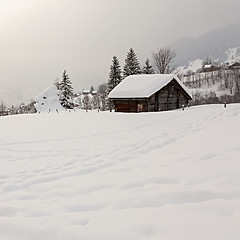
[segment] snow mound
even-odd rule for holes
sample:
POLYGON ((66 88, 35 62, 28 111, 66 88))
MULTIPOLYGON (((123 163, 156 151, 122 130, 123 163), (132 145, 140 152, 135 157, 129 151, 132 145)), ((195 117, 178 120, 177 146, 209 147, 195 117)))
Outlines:
POLYGON ((59 100, 60 92, 55 85, 53 85, 43 91, 42 93, 35 98, 36 103, 35 106, 37 110, 37 112, 41 112, 60 111, 65 109, 61 106, 61 105, 59 100))

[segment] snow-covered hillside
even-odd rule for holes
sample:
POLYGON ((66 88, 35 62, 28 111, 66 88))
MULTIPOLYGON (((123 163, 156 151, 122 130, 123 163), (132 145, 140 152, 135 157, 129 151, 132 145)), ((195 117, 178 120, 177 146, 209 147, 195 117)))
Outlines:
POLYGON ((187 74, 190 70, 191 72, 195 72, 199 69, 202 68, 203 64, 203 60, 199 59, 196 59, 196 60, 188 62, 188 64, 177 68, 175 71, 176 74, 187 74))
POLYGON ((222 105, 208 105, 167 112, 134 114, 85 112, 81 111, 72 112, 48 113, 0 117, 0 170, 0 240, 94 240, 98 239, 109 240, 144 240, 148 239, 179 240, 214 240, 240 240, 240 164, 239 160, 240 152, 239 132, 240 104, 233 104, 224 109, 222 105))
MULTIPOLYGON (((189 61, 186 65, 182 66, 176 68, 175 73, 183 74, 187 74, 189 71, 193 72, 197 72, 197 70, 201 69, 204 61, 208 56, 205 56, 205 59, 198 59, 189 61)), ((240 61, 240 47, 236 47, 234 48, 229 48, 225 53, 223 58, 222 56, 223 62, 221 63, 226 63, 231 64, 240 61)), ((212 59, 213 63, 215 61, 218 61, 218 59, 212 59)))
POLYGON ((59 100, 60 92, 54 84, 46 89, 40 94, 35 98, 36 103, 35 106, 37 112, 48 112, 55 111, 53 112, 64 110, 64 109, 61 105, 59 100))
POLYGON ((225 62, 232 63, 237 62, 235 61, 240 61, 240 47, 236 47, 234 48, 230 48, 225 52, 227 57, 225 61, 225 62))
MULTIPOLYGON (((221 62, 225 62, 227 59, 226 52, 230 49, 235 49, 236 47, 240 47, 240 24, 239 22, 232 25, 223 28, 218 30, 213 31, 199 37, 195 38, 187 38, 179 40, 172 44, 171 43, 171 48, 177 52, 177 56, 175 60, 175 66, 182 66, 187 65, 189 61, 193 61, 196 59, 201 59, 205 60, 207 57, 212 59, 213 61, 218 60, 221 62)), ((240 56, 240 52, 238 50, 237 55, 240 56)))

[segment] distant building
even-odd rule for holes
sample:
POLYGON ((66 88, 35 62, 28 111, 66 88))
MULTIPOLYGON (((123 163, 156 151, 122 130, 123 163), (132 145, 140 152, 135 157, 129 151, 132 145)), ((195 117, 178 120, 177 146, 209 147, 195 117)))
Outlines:
POLYGON ((205 65, 202 67, 202 71, 200 72, 212 72, 220 70, 220 67, 215 66, 211 64, 207 64, 209 65, 205 65))
POLYGON ((83 95, 87 95, 91 93, 91 91, 89 90, 83 90, 82 93, 83 95))
POLYGON ((91 90, 87 90, 83 89, 82 92, 83 95, 88 95, 89 94, 93 95, 97 95, 97 91, 91 90))
POLYGON ((238 62, 236 62, 228 66, 229 70, 231 70, 240 69, 240 63, 238 62))
POLYGON ((190 100, 192 100, 191 96, 187 89, 176 75, 172 74, 142 74, 140 75, 131 75, 126 78, 110 92, 108 98, 113 102, 116 112, 144 112, 163 111, 177 109, 182 107, 182 105, 187 106, 190 100))

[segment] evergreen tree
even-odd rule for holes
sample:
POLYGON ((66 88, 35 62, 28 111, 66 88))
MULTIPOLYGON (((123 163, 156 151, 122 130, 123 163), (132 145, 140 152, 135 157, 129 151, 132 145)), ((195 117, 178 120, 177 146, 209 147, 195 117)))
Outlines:
POLYGON ((62 93, 60 97, 60 102, 63 107, 68 108, 73 108, 72 98, 73 94, 73 90, 72 83, 69 78, 68 73, 67 75, 66 70, 64 70, 61 82, 60 83, 59 89, 60 89, 62 93))
POLYGON ((125 63, 123 71, 123 74, 124 78, 130 75, 141 74, 141 71, 139 62, 137 58, 137 56, 135 52, 131 47, 129 51, 127 54, 127 58, 125 59, 125 63))
POLYGON ((122 73, 118 58, 115 56, 114 56, 112 61, 112 65, 110 67, 109 77, 107 85, 107 92, 110 93, 114 87, 115 88, 122 80, 122 73))
POLYGON ((153 68, 150 64, 150 60, 148 58, 145 62, 145 66, 143 68, 142 73, 145 74, 154 74, 155 72, 153 68))

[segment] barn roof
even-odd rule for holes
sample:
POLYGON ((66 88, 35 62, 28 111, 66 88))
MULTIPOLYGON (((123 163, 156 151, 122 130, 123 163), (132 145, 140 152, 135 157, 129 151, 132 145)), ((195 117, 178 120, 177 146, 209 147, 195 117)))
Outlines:
POLYGON ((210 64, 209 64, 207 64, 202 67, 204 68, 210 68, 214 66, 210 64))
POLYGON ((149 97, 164 87, 174 79, 176 80, 183 89, 189 96, 191 99, 191 96, 187 89, 183 84, 179 78, 174 74, 141 74, 139 75, 132 75, 127 77, 110 92, 108 97, 111 98, 147 98, 149 97))

